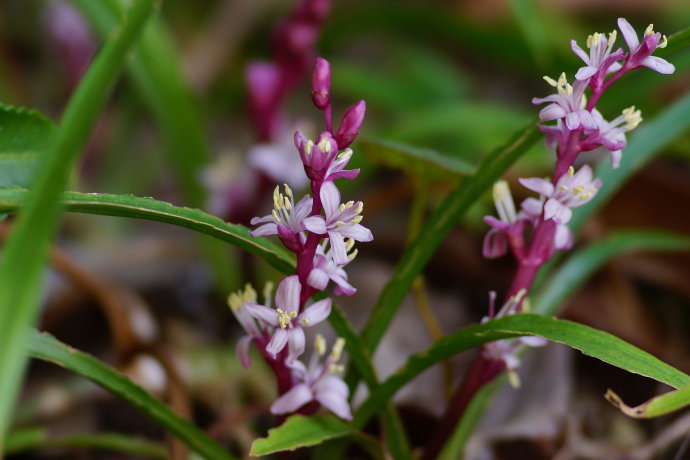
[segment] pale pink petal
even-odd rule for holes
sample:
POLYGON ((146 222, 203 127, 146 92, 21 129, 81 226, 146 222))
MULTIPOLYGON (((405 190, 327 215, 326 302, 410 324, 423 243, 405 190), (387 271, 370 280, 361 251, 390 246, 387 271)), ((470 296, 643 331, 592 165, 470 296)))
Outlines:
POLYGON ((612 166, 613 169, 617 169, 620 165, 620 163, 622 155, 622 150, 611 150, 610 153, 611 160, 612 166))
POLYGON ((252 226, 260 223, 273 222, 274 220, 273 216, 270 214, 263 217, 253 217, 250 222, 252 226))
POLYGON ((342 293, 346 295, 351 296, 355 294, 357 290, 351 285, 349 283, 346 277, 339 274, 332 275, 332 279, 337 286, 334 290, 334 294, 338 295, 342 293))
POLYGON ((672 74, 675 70, 675 66, 664 59, 654 56, 648 56, 640 62, 640 65, 647 67, 653 70, 662 74, 672 74))
POLYGON ((349 394, 349 390, 347 384, 339 377, 333 374, 327 374, 315 383, 313 388, 315 393, 328 392, 336 394, 345 398, 347 398, 349 394))
POLYGON ((251 303, 245 303, 244 307, 249 314, 253 317, 262 321, 274 327, 278 327, 278 314, 274 309, 261 305, 251 303))
POLYGON ((328 298, 317 302, 305 309, 298 317, 298 323, 304 327, 309 327, 319 323, 328 317, 331 311, 331 306, 332 300, 328 298))
POLYGON ((566 206, 565 206, 556 199, 550 199, 545 203, 544 210, 544 218, 548 220, 548 219, 552 219, 556 222, 562 224, 567 223, 570 219, 572 215, 572 211, 566 206))
POLYGON ((567 250, 571 248, 573 242, 573 238, 572 233, 569 228, 565 225, 562 224, 557 226, 554 238, 554 247, 558 250, 567 250))
POLYGON ((297 327, 288 331, 288 347, 289 353, 288 358, 288 362, 294 362, 300 355, 304 353, 305 345, 305 335, 303 330, 301 327, 297 327))
POLYGON ((294 214, 297 221, 299 222, 303 220, 310 215, 313 203, 313 199, 308 195, 306 195, 295 205, 294 214))
POLYGON ((322 235, 327 232, 325 220, 322 216, 313 216, 305 218, 302 222, 302 228, 310 232, 314 233, 318 235, 322 235))
POLYGON ((553 184, 547 180, 539 178, 519 178, 520 183, 527 188, 547 197, 552 195, 554 190, 553 188, 553 184))
POLYGON ((483 219, 486 223, 494 229, 501 231, 506 231, 510 226, 510 224, 494 217, 492 216, 485 216, 483 219))
POLYGON ((249 347, 252 341, 252 337, 250 335, 246 335, 239 340, 236 346, 236 352, 238 359, 243 367, 247 369, 250 365, 249 347))
POLYGON ((559 119, 565 117, 567 113, 565 109, 564 109, 559 105, 555 104, 551 104, 541 109, 539 114, 539 118, 541 122, 554 120, 559 119))
POLYGON ((344 237, 337 231, 329 231, 328 234, 330 239, 330 243, 334 262, 339 265, 345 265, 349 260, 347 254, 346 248, 344 242, 344 237))
POLYGON ((367 228, 359 224, 345 226, 339 229, 339 233, 346 238, 350 238, 356 241, 363 242, 368 242, 373 240, 373 235, 371 231, 367 228))
POLYGON ((574 130, 579 128, 582 124, 579 112, 568 112, 565 118, 565 124, 569 130, 574 130))
POLYGON ((346 420, 352 420, 352 416, 350 408, 346 398, 335 393, 329 392, 321 392, 316 394, 316 399, 321 405, 329 410, 339 417, 346 420))
POLYGON ((589 65, 590 63, 589 55, 581 49, 575 40, 571 40, 570 43, 572 51, 579 57, 587 64, 589 65))
POLYGON ((591 77, 596 73, 598 69, 596 67, 590 66, 586 66, 580 68, 575 75, 576 80, 586 80, 591 77))
POLYGON ((310 273, 307 280, 307 284, 312 287, 318 290, 325 290, 330 279, 327 273, 323 270, 319 268, 314 268, 310 273))
POLYGON ((270 409, 272 414, 288 414, 294 412, 313 399, 313 394, 309 387, 305 384, 298 384, 283 395, 274 402, 270 409))
POLYGON ((274 223, 267 223, 263 225, 250 232, 250 236, 256 237, 274 235, 278 233, 277 229, 277 225, 274 223))
POLYGON ((287 344, 288 340, 288 330, 281 328, 277 328, 274 332, 270 341, 265 348, 267 352, 274 357, 280 352, 284 349, 287 344))
POLYGON ((531 347, 540 347, 546 345, 548 342, 548 340, 542 337, 538 336, 524 336, 517 339, 524 344, 531 347))
POLYGON ((637 35, 635 31, 627 20, 623 18, 618 18, 618 26, 631 52, 634 52, 639 46, 639 41, 637 35))
POLYGON ((281 281, 278 287, 275 298, 276 306, 285 312, 289 313, 298 311, 299 307, 299 299, 301 290, 301 286, 297 275, 293 275, 285 278, 281 281))
POLYGON ((488 259, 501 257, 506 254, 508 247, 508 240, 505 233, 492 229, 491 229, 484 238, 483 245, 483 256, 488 259))
POLYGON ((333 182, 327 181, 322 184, 320 195, 322 203, 326 216, 326 220, 330 220, 331 217, 337 213, 340 205, 340 192, 333 182))

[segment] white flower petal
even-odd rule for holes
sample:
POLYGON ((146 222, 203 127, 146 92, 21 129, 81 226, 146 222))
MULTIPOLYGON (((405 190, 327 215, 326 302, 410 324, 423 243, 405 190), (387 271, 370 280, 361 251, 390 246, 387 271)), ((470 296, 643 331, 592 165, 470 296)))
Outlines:
POLYGON ((272 414, 288 414, 294 412, 313 399, 313 393, 306 384, 298 384, 283 395, 274 402, 270 409, 272 414))
POLYGON ((289 313, 298 311, 299 309, 301 286, 297 275, 293 275, 285 278, 281 281, 278 287, 275 298, 276 306, 285 312, 289 313))

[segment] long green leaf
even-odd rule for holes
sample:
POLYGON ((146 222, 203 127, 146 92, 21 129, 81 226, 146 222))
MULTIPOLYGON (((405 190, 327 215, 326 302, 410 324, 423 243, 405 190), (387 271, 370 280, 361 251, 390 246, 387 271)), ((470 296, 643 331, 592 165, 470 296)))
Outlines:
POLYGON ((633 407, 624 404, 619 396, 611 390, 607 390, 606 398, 615 406, 628 416, 635 418, 652 418, 668 414, 686 407, 690 406, 690 384, 682 388, 653 398, 640 405, 633 407))
POLYGON ((293 451, 299 448, 317 445, 327 440, 345 436, 353 432, 353 427, 342 421, 332 416, 313 416, 307 417, 300 415, 292 415, 281 426, 269 430, 267 437, 254 440, 249 455, 256 456, 266 455, 281 451, 293 451))
MULTIPOLYGON (((178 207, 166 202, 159 201, 152 198, 145 198, 125 195, 65 192, 61 196, 61 202, 66 211, 84 213, 136 218, 163 222, 188 228, 234 245, 262 258, 279 270, 290 272, 294 266, 294 258, 283 249, 264 238, 253 238, 247 228, 238 224, 231 224, 197 209, 178 207)), ((30 191, 19 188, 0 188, 0 212, 15 212, 26 203, 30 191)))
POLYGON ((403 255, 389 281, 384 288, 362 332, 363 343, 372 353, 384 334, 413 282, 448 233, 464 213, 479 197, 487 189, 506 171, 511 164, 525 152, 541 135, 534 125, 533 125, 518 134, 505 146, 493 152, 479 165, 476 173, 462 181, 458 187, 452 191, 428 220, 417 237, 403 255))
POLYGON ((610 334, 576 323, 533 314, 518 314, 468 327, 442 339, 424 351, 411 356, 407 363, 380 385, 359 408, 355 414, 354 423, 361 427, 379 408, 383 404, 408 382, 431 366, 461 352, 495 340, 528 335, 540 336, 569 346, 579 350, 583 353, 633 373, 652 378, 675 388, 679 388, 690 383, 690 376, 668 365, 646 352, 610 334))
POLYGON ((91 448, 138 455, 151 458, 166 459, 167 455, 165 447, 161 444, 130 436, 114 433, 83 434, 67 436, 57 436, 50 434, 48 430, 43 428, 36 428, 13 431, 8 434, 5 454, 14 454, 32 450, 38 450, 52 448, 62 448, 69 449, 86 447, 91 448))
POLYGON ((147 415, 187 444, 192 449, 207 459, 222 459, 229 460, 233 458, 228 452, 195 426, 174 413, 163 403, 127 378, 92 356, 74 349, 47 334, 32 330, 27 348, 28 354, 35 358, 51 362, 83 376, 96 383, 147 415))
POLYGON ((88 70, 68 104, 62 119, 59 132, 35 179, 33 191, 9 236, 0 263, 0 376, 0 447, 1 449, 25 363, 22 349, 25 342, 27 326, 34 320, 39 302, 41 281, 49 242, 56 230, 59 219, 59 195, 65 187, 69 172, 79 152, 86 142, 90 132, 131 47, 136 41, 157 4, 157 0, 137 0, 120 29, 103 47, 88 70))
POLYGON ((55 134, 55 124, 38 112, 0 104, 0 186, 29 186, 32 181, 39 166, 41 158, 45 155, 55 134))
POLYGON ((543 314, 553 314, 571 294, 577 290, 589 276, 601 267, 604 263, 621 254, 639 250, 662 251, 685 251, 690 250, 690 237, 672 234, 667 232, 630 230, 616 232, 603 240, 592 244, 571 255, 564 264, 556 270, 535 297, 533 303, 533 312, 543 314))

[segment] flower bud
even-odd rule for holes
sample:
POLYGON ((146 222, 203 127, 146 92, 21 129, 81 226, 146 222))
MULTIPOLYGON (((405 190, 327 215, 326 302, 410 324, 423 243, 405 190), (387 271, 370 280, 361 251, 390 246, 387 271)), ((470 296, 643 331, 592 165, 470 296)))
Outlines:
POLYGON ((366 108, 366 102, 362 100, 347 109, 344 115, 335 138, 339 148, 341 150, 346 148, 353 142, 357 135, 360 127, 364 119, 366 108))
POLYGON ((320 58, 316 58, 316 60, 312 77, 311 95, 314 105, 321 110, 325 110, 330 103, 329 93, 330 89, 331 72, 329 63, 327 60, 320 58))

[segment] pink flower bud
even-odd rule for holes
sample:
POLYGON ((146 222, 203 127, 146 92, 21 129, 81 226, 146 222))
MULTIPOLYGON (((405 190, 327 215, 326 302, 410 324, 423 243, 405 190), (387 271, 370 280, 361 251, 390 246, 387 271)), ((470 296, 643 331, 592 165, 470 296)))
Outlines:
POLYGON ((312 78, 311 95, 314 105, 321 110, 325 110, 328 106, 330 102, 329 93, 330 89, 331 71, 329 62, 326 60, 321 58, 317 58, 315 64, 312 78))
POLYGON ((359 132, 359 129, 364 119, 366 108, 366 102, 362 100, 347 109, 344 115, 335 138, 340 150, 347 148, 354 140, 359 132))

